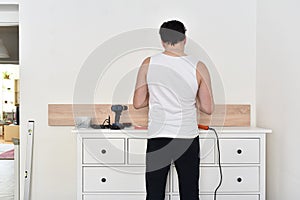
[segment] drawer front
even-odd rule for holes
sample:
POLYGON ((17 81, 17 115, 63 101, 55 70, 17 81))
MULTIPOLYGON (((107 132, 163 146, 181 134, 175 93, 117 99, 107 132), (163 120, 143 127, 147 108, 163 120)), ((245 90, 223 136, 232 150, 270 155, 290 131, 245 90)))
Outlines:
POLYGON ((124 164, 125 162, 125 149, 124 145, 125 141, 124 139, 83 139, 83 163, 86 164, 98 163, 111 164, 124 164))
POLYGON ((259 139, 220 139, 221 160, 222 163, 259 163, 260 161, 259 157, 260 153, 260 144, 259 139))
MULTIPOLYGON (((217 195, 217 199, 220 200, 259 200, 259 195, 217 195)), ((211 200, 213 199, 213 195, 200 195, 200 199, 203 200, 211 200)), ((178 196, 174 196, 173 195, 172 200, 180 200, 180 197, 178 196)))
MULTIPOLYGON (((221 186, 218 191, 221 192, 259 192, 259 167, 222 167, 223 173, 223 181, 221 186)), ((219 182, 219 167, 200 167, 201 173, 199 181, 200 183, 200 192, 213 192, 217 186, 219 182)), ((173 176, 173 191, 178 193, 178 180, 176 170, 177 169, 173 168, 174 171, 173 176)))
POLYGON ((200 164, 210 164, 214 163, 214 154, 215 156, 214 147, 214 139, 204 139, 200 138, 200 164))
MULTIPOLYGON (((111 195, 85 195, 83 196, 83 200, 144 200, 146 199, 146 195, 140 194, 132 194, 128 195, 120 194, 113 194, 111 195)), ((170 200, 169 196, 167 194, 165 200, 170 200)))
POLYGON ((145 164, 146 157, 145 159, 145 157, 147 145, 147 140, 145 139, 128 139, 128 163, 131 164, 145 164))
MULTIPOLYGON (((145 167, 83 167, 83 191, 86 192, 141 192, 146 193, 145 182, 145 167)), ((169 176, 167 179, 166 192, 170 191, 169 176)))
MULTIPOLYGON (((145 156, 147 145, 147 140, 145 139, 128 139, 128 163, 131 164, 138 164, 144 165, 145 163, 145 156)), ((201 164, 204 163, 214 163, 214 139, 200 139, 200 160, 201 164)))
POLYGON ((144 167, 83 167, 83 191, 86 192, 145 192, 145 181, 144 177, 145 169, 144 167))

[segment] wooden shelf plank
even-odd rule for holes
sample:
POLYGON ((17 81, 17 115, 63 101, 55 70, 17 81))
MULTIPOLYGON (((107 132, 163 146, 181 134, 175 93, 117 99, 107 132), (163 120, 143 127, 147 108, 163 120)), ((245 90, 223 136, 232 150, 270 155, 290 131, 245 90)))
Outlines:
MULTIPOLYGON (((110 115, 113 123, 114 119, 114 114, 111 110, 111 104, 48 104, 48 126, 74 126, 74 117, 85 116, 89 116, 93 118, 93 123, 100 124, 110 115)), ((198 122, 202 124, 213 126, 250 126, 250 105, 230 104, 224 105, 216 105, 214 113, 211 115, 207 115, 201 112, 198 113, 198 122)), ((147 126, 148 116, 148 108, 138 109, 140 110, 134 109, 133 105, 128 105, 128 110, 123 112, 121 118, 122 122, 130 122, 136 125, 143 126, 147 126)))

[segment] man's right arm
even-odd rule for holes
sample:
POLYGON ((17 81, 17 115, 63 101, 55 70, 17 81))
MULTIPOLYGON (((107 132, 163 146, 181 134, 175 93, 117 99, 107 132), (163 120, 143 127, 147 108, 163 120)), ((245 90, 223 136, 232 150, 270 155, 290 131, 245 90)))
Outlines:
POLYGON ((133 100, 133 105, 135 109, 138 109, 143 108, 148 106, 149 99, 149 95, 147 81, 147 74, 150 61, 150 56, 143 61, 143 62, 139 70, 137 77, 136 85, 133 100))
POLYGON ((201 111, 205 113, 210 115, 213 113, 215 104, 214 105, 214 100, 212 92, 211 84, 211 80, 209 72, 207 68, 204 63, 200 62, 198 62, 197 67, 197 79, 199 86, 197 96, 198 106, 200 110, 201 111))

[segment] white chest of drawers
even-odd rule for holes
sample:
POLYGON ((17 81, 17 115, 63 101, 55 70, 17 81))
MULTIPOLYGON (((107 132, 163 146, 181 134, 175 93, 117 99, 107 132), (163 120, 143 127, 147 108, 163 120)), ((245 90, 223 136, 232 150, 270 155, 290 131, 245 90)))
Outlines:
MULTIPOLYGON (((77 129, 72 131, 77 134, 77 145, 78 189, 77 200, 145 200, 145 156, 147 132, 144 130, 120 130, 122 131, 110 130, 77 129)), ((219 133, 221 153, 221 159, 223 170, 223 183, 218 192, 218 200, 265 200, 265 134, 271 132, 270 130, 251 127, 240 127, 238 128, 229 127, 221 129, 216 129, 219 133)), ((200 131, 200 168, 201 172, 200 179, 200 192, 201 200, 213 200, 213 192, 219 181, 219 174, 217 160, 216 138, 212 131, 200 131)), ((171 166, 170 172, 166 189, 166 200, 179 200, 178 182, 175 167, 171 166)))

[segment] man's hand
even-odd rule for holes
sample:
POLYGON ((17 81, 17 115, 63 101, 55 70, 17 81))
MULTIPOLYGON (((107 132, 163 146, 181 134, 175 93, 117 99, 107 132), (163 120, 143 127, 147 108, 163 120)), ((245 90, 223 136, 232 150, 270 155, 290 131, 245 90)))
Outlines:
POLYGON ((146 76, 147 76, 148 69, 150 61, 150 56, 143 61, 138 73, 137 78, 134 95, 133 100, 133 105, 135 109, 139 109, 148 106, 149 98, 148 88, 146 76))

